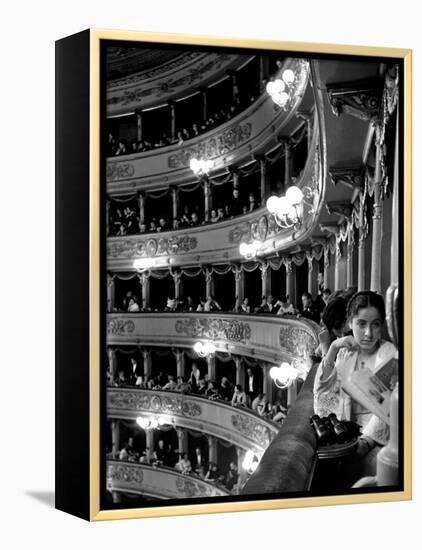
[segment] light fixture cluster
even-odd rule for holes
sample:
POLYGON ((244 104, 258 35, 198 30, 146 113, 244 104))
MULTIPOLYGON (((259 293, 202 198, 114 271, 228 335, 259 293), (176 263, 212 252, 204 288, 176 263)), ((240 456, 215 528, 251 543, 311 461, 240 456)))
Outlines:
POLYGON ((283 389, 290 387, 297 379, 305 379, 312 365, 312 363, 309 356, 305 353, 302 357, 296 359, 290 364, 286 362, 281 363, 279 366, 273 366, 269 372, 270 376, 278 388, 283 389))
POLYGON ((261 459, 250 450, 248 450, 245 455, 242 465, 243 469, 249 473, 249 474, 253 474, 256 470, 259 464, 260 460, 261 459))
POLYGON ((260 249, 261 245, 260 241, 255 240, 250 243, 248 243, 242 242, 239 247, 239 251, 241 255, 247 259, 252 259, 256 257, 258 252, 260 249))
POLYGON ((148 417, 137 417, 136 422, 143 430, 151 430, 158 429, 163 426, 168 425, 174 425, 174 418, 169 419, 162 417, 152 416, 152 415, 148 417))
POLYGON ((292 69, 287 69, 282 73, 282 77, 274 80, 269 81, 266 86, 266 91, 271 97, 274 103, 283 109, 287 109, 291 100, 291 96, 292 86, 296 80, 296 76, 292 69))
POLYGON ((194 174, 199 177, 208 176, 208 175, 214 164, 212 160, 206 159, 198 159, 194 158, 190 160, 190 167, 194 174))
POLYGON ((303 192, 298 186, 292 186, 287 189, 285 196, 280 196, 273 195, 269 197, 266 203, 266 206, 268 210, 274 217, 278 225, 283 228, 299 227, 302 225, 303 221, 300 208, 303 201, 303 192))
POLYGON ((215 355, 216 350, 216 346, 211 342, 204 342, 197 341, 199 342, 196 342, 193 348, 196 353, 201 357, 209 357, 215 355))

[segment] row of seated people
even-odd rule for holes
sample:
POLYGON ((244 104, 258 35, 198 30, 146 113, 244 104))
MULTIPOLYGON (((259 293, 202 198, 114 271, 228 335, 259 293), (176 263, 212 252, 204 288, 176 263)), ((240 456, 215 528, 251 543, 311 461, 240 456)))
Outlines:
POLYGON ((216 464, 205 459, 200 447, 196 447, 194 452, 190 454, 181 452, 177 449, 173 449, 170 445, 166 445, 163 439, 159 439, 150 458, 148 457, 149 453, 149 449, 139 450, 134 447, 133 437, 129 437, 127 442, 119 452, 118 459, 130 462, 138 462, 144 464, 149 464, 156 467, 163 466, 169 468, 173 468, 181 474, 195 476, 206 481, 231 491, 236 487, 239 479, 237 465, 233 460, 224 471, 220 470, 216 464))
POLYGON ((216 111, 201 122, 195 122, 189 127, 183 127, 177 130, 174 137, 170 136, 165 132, 150 141, 149 139, 139 140, 133 139, 129 141, 125 137, 121 136, 117 139, 110 131, 108 135, 107 150, 107 156, 118 156, 148 151, 167 146, 176 144, 181 145, 186 141, 194 138, 230 120, 254 101, 255 97, 251 94, 247 94, 242 101, 241 95, 235 96, 233 102, 227 109, 221 108, 216 111))
POLYGON ((250 193, 247 200, 242 200, 238 189, 234 189, 230 203, 211 210, 209 220, 205 220, 198 210, 190 211, 189 207, 185 205, 181 217, 173 218, 171 222, 167 216, 154 217, 147 223, 141 223, 139 215, 129 206, 122 209, 118 208, 111 214, 109 224, 110 234, 118 236, 160 232, 185 228, 208 224, 212 224, 232 218, 236 216, 246 214, 258 208, 260 204, 255 198, 254 194, 250 193))
POLYGON ((194 362, 189 378, 180 376, 176 378, 170 374, 166 376, 161 372, 156 376, 148 379, 137 373, 138 366, 135 358, 131 358, 132 368, 132 374, 128 375, 121 369, 114 380, 108 375, 108 385, 118 387, 136 387, 140 389, 146 389, 164 391, 174 391, 186 394, 195 394, 213 401, 219 400, 229 402, 234 407, 243 407, 251 409, 261 416, 281 423, 287 414, 287 410, 280 401, 270 404, 261 389, 257 387, 256 379, 251 368, 247 368, 248 391, 244 391, 240 384, 233 385, 228 378, 223 376, 219 385, 214 381, 209 379, 208 374, 201 376, 200 370, 194 362))
MULTIPOLYGON (((303 317, 319 323, 323 311, 331 293, 330 289, 325 289, 314 300, 311 294, 307 292, 302 293, 302 307, 298 310, 290 303, 289 296, 281 295, 279 299, 274 299, 272 295, 262 297, 260 305, 256 307, 251 307, 249 298, 246 297, 242 300, 236 297, 234 307, 229 311, 236 313, 270 313, 285 316, 296 316, 299 318, 303 317)), ((217 300, 212 296, 200 298, 198 303, 190 296, 185 299, 168 297, 166 304, 161 311, 168 312, 208 312, 223 311, 217 300)), ((139 306, 139 297, 129 290, 122 302, 122 308, 115 308, 115 312, 137 313, 151 311, 151 309, 144 309, 139 306)))

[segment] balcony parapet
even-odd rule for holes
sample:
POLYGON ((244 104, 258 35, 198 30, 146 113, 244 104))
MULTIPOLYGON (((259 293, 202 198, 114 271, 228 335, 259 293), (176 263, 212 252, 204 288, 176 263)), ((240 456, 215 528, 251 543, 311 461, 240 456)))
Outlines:
POLYGON ((251 357, 271 363, 283 361, 291 362, 305 354, 312 354, 318 344, 318 325, 306 319, 286 318, 275 315, 220 313, 154 313, 107 314, 107 345, 135 344, 171 347, 187 347, 192 348, 195 342, 211 340, 219 351, 251 357))
POLYGON ((223 401, 216 401, 192 394, 182 394, 177 392, 131 388, 121 388, 107 387, 107 414, 109 418, 130 420, 134 420, 139 417, 148 417, 153 414, 162 418, 170 425, 193 430, 213 436, 246 450, 251 449, 257 453, 262 454, 270 444, 280 430, 279 425, 258 415, 249 409, 241 407, 234 407, 223 401))
POLYGON ((189 162, 193 158, 206 158, 213 161, 215 173, 223 172, 235 162, 238 164, 250 159, 251 155, 259 150, 264 150, 277 143, 277 136, 293 117, 299 106, 304 95, 309 80, 309 63, 303 60, 288 59, 284 62, 283 70, 291 68, 299 71, 299 77, 293 91, 293 99, 290 110, 286 111, 279 109, 265 92, 252 105, 229 121, 193 139, 188 140, 181 145, 177 144, 142 153, 108 158, 106 176, 108 194, 129 194, 139 190, 150 190, 192 182, 192 173, 189 162))
POLYGON ((297 186, 313 193, 312 203, 303 207, 303 222, 300 228, 281 229, 264 206, 248 214, 214 224, 202 225, 186 229, 133 236, 111 237, 107 238, 107 266, 110 271, 131 270, 141 267, 145 269, 206 263, 236 262, 243 259, 239 251, 239 242, 260 241, 259 258, 287 249, 291 245, 297 246, 310 235, 318 220, 324 192, 321 161, 318 124, 316 122, 312 138, 311 147, 304 170, 296 183, 297 186))
POLYGON ((199 478, 182 474, 172 469, 163 467, 158 468, 148 465, 108 459, 106 468, 107 488, 110 491, 118 491, 122 492, 142 495, 162 499, 180 499, 213 497, 228 496, 230 493, 226 490, 199 478))

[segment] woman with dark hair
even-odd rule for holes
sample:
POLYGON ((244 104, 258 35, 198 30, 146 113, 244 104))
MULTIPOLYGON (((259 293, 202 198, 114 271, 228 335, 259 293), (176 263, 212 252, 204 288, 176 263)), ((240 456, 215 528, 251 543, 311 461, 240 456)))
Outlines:
POLYGON ((345 335, 347 331, 347 306, 348 300, 342 292, 331 296, 322 313, 321 323, 323 327, 318 336, 319 340, 319 346, 317 350, 317 355, 324 357, 327 353, 332 342, 337 338, 339 338, 345 335))
MULTIPOLYGON (((363 427, 363 433, 359 441, 356 458, 361 458, 373 450, 372 460, 380 448, 387 443, 389 436, 388 425, 359 402, 346 393, 344 386, 346 382, 355 371, 365 368, 374 373, 380 364, 389 359, 397 356, 397 350, 393 344, 381 339, 383 325, 385 318, 385 307, 383 297, 371 291, 363 291, 353 295, 347 306, 347 322, 353 334, 333 340, 326 355, 323 359, 316 374, 314 386, 314 405, 315 413, 321 416, 327 416, 332 413, 336 414, 339 420, 351 420, 363 427)), ((360 472, 364 475, 371 475, 375 472, 368 472, 367 467, 374 468, 374 460, 366 462, 364 471, 360 472)))

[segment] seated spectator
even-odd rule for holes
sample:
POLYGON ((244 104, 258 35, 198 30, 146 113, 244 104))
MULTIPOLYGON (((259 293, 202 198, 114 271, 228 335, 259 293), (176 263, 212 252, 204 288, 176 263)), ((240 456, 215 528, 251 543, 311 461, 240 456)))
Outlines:
POLYGON ((192 126, 192 130, 191 133, 192 137, 195 137, 199 135, 199 131, 198 126, 195 122, 192 126))
POLYGON ((224 218, 228 218, 232 217, 232 215, 229 205, 225 205, 224 210, 224 218))
POLYGON ((250 193, 249 196, 249 200, 248 211, 250 212, 258 208, 259 207, 259 203, 255 200, 255 197, 253 193, 250 193))
POLYGON ((123 155, 127 154, 128 150, 126 143, 126 140, 122 139, 121 138, 118 142, 115 152, 115 156, 123 155))
POLYGON ((142 375, 136 375, 135 386, 141 389, 145 389, 146 388, 146 384, 145 383, 142 375))
POLYGON ((212 209, 211 212, 210 221, 211 223, 215 223, 220 221, 220 219, 218 215, 216 210, 214 209, 212 209))
POLYGON ((211 462, 210 462, 208 466, 208 470, 205 476, 205 480, 211 482, 216 482, 219 476, 218 471, 217 465, 215 463, 211 462))
POLYGON ((178 145, 182 145, 184 141, 184 137, 183 136, 182 131, 178 130, 180 131, 177 131, 175 140, 174 141, 175 143, 176 141, 178 145))
POLYGON ((167 446, 165 444, 164 440, 160 439, 157 444, 157 446, 153 454, 153 458, 160 466, 160 464, 167 465, 169 450, 167 446))
POLYGON ((208 381, 208 387, 206 391, 205 390, 205 395, 208 399, 212 400, 216 400, 220 398, 220 396, 217 388, 215 388, 215 383, 212 381, 208 381))
POLYGON ((268 295, 267 298, 267 311, 270 313, 276 313, 275 308, 275 304, 272 295, 268 295))
POLYGON ((246 313, 250 313, 251 312, 251 308, 249 304, 249 298, 247 297, 245 297, 241 305, 241 310, 246 313))
POLYGON ((207 391, 208 387, 206 383, 205 379, 200 379, 198 384, 197 393, 200 395, 205 395, 206 391, 207 391))
POLYGON ((166 219, 164 217, 160 217, 159 220, 159 224, 157 228, 157 232, 167 231, 169 229, 168 226, 166 219))
POLYGON ((219 207, 217 208, 217 212, 218 220, 221 221, 223 220, 228 217, 225 214, 224 209, 223 207, 219 207))
POLYGON ((184 140, 186 140, 190 139, 190 135, 189 131, 185 128, 183 128, 182 131, 182 136, 184 140))
POLYGON ((168 312, 172 312, 176 311, 177 307, 177 300, 173 298, 168 297, 167 300, 165 308, 164 306, 164 311, 168 312))
POLYGON ((185 452, 181 457, 180 459, 175 466, 175 469, 181 473, 186 475, 187 474, 191 473, 192 469, 192 466, 187 454, 185 452))
POLYGON ((205 304, 206 302, 204 298, 200 298, 199 301, 199 303, 196 309, 196 311, 201 312, 205 311, 205 304))
POLYGON ((130 313, 139 312, 140 310, 139 305, 137 301, 137 297, 135 296, 133 296, 129 301, 128 307, 127 311, 130 313))
POLYGON ((121 223, 116 234, 116 236, 123 236, 127 235, 127 229, 124 223, 121 223))
POLYGON ((271 411, 270 416, 273 421, 281 423, 286 417, 287 415, 287 409, 284 407, 279 403, 274 403, 271 408, 271 411))
POLYGON ((164 390, 171 391, 176 391, 177 387, 177 383, 175 382, 174 377, 173 375, 168 375, 168 382, 164 385, 162 389, 164 390))
POLYGON ((196 308, 193 300, 191 296, 188 296, 186 300, 186 302, 184 308, 185 311, 189 311, 192 312, 196 310, 196 308))
POLYGON ((206 472, 205 466, 200 466, 197 470, 196 472, 199 477, 204 480, 205 480, 206 472))
POLYGON ((268 312, 267 296, 263 296, 259 307, 255 309, 255 313, 264 313, 268 312))
POLYGON ((235 387, 231 402, 232 406, 236 406, 237 407, 241 406, 246 407, 247 405, 247 397, 246 393, 242 390, 242 386, 238 383, 235 387))
POLYGON ((149 228, 149 232, 155 232, 157 231, 157 227, 155 219, 154 219, 150 221, 149 228))
POLYGON ((233 193, 230 206, 231 214, 232 216, 236 216, 242 214, 242 205, 239 191, 236 187, 234 190, 233 188, 233 193))
POLYGON ((191 215, 190 226, 196 226, 200 224, 201 223, 198 215, 197 212, 193 212, 191 215))
POLYGON ((291 315, 295 314, 295 310, 292 304, 290 303, 285 295, 282 295, 276 305, 279 304, 280 306, 277 312, 277 315, 291 315))
POLYGON ((302 295, 302 312, 297 316, 306 318, 318 323, 319 321, 319 314, 314 305, 311 294, 305 291, 302 295))
POLYGON ((190 393, 191 389, 190 384, 184 381, 183 377, 179 376, 178 378, 177 376, 177 384, 175 390, 176 391, 178 391, 182 393, 190 393))
POLYGON ((180 226, 182 227, 186 227, 190 225, 191 219, 189 210, 188 206, 184 205, 183 210, 182 216, 180 222, 180 226))
POLYGON ((229 491, 232 491, 235 486, 238 482, 238 469, 236 464, 234 461, 230 462, 229 469, 226 475, 224 480, 224 484, 229 491))
POLYGON ((205 312, 216 311, 216 310, 221 311, 221 307, 218 303, 212 296, 208 296, 206 301, 204 305, 204 310, 205 312))
POLYGON ((244 215, 248 213, 248 207, 247 205, 243 205, 242 208, 242 215, 244 215))
POLYGON ((251 408, 261 416, 264 416, 266 410, 267 400, 265 394, 261 392, 262 393, 259 393, 257 397, 252 401, 251 408))
POLYGON ((114 385, 117 386, 123 386, 128 385, 128 381, 125 374, 123 370, 120 370, 116 379, 115 380, 114 385))
POLYGON ((220 384, 219 391, 222 400, 230 401, 233 394, 233 389, 232 385, 228 379, 227 377, 223 377, 220 384))
POLYGON ((172 227, 174 231, 175 230, 176 230, 180 228, 181 227, 180 220, 178 218, 174 218, 173 221, 172 227))
POLYGON ((145 223, 139 223, 139 229, 141 234, 147 232, 147 227, 145 223))

